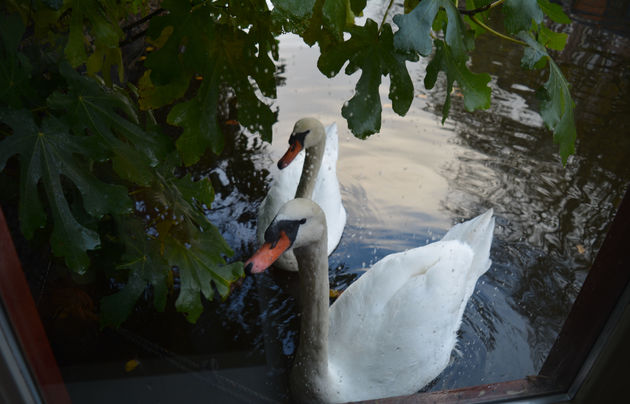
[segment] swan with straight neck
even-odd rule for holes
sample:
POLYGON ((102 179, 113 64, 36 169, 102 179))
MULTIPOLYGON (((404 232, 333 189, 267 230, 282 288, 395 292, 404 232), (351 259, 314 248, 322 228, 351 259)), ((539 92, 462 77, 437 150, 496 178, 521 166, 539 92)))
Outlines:
MULTIPOLYGON (((258 213, 257 236, 260 243, 264 241, 264 232, 282 205, 293 198, 305 198, 312 199, 322 207, 329 225, 327 233, 328 237, 327 251, 328 255, 332 253, 340 241, 346 221, 346 212, 343 206, 336 171, 338 148, 337 127, 334 123, 325 128, 320 121, 314 118, 302 118, 296 122, 289 139, 289 148, 276 165, 278 170, 273 173, 273 180, 267 195, 260 205, 258 213)), ((288 251, 273 265, 279 268, 290 271, 298 271, 297 261, 292 251, 288 251)))
POLYGON ((434 379, 446 367, 455 344, 464 309, 478 279, 490 266, 489 253, 494 226, 493 210, 466 222, 454 226, 440 241, 383 258, 346 289, 332 306, 328 307, 329 296, 328 267, 326 249, 326 218, 322 210, 311 200, 299 198, 285 203, 265 232, 265 243, 245 264, 246 273, 253 274, 262 272, 287 250, 293 250, 299 266, 299 278, 301 317, 299 342, 290 376, 290 387, 293 398, 299 402, 346 402, 413 394, 434 379))

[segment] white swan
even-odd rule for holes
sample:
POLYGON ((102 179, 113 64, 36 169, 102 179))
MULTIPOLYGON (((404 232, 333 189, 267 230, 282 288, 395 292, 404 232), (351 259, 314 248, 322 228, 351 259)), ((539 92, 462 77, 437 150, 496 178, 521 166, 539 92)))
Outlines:
POLYGON ((322 210, 309 199, 296 199, 284 205, 265 233, 266 242, 245 264, 246 273, 263 272, 283 250, 292 248, 300 266, 299 274, 301 317, 299 343, 290 377, 291 393, 298 402, 345 402, 413 394, 441 373, 448 364, 465 307, 478 279, 490 266, 489 252, 494 226, 492 209, 469 221, 454 226, 440 241, 383 258, 344 291, 336 302, 329 308, 329 288, 326 249, 326 222, 322 210))
MULTIPOLYGON (((297 197, 311 198, 324 210, 328 224, 328 237, 327 254, 331 254, 337 246, 341 238, 346 221, 346 212, 342 203, 336 171, 336 166, 338 154, 338 139, 336 122, 330 125, 324 130, 322 123, 313 118, 303 118, 296 123, 289 139, 289 148, 285 154, 278 162, 278 168, 273 174, 273 181, 265 198, 258 209, 257 236, 260 243, 264 242, 264 232, 282 206, 288 201, 297 197), (303 167, 311 168, 303 171, 303 167)), ((292 251, 288 251, 274 264, 279 268, 290 271, 298 271, 298 265, 292 251)))

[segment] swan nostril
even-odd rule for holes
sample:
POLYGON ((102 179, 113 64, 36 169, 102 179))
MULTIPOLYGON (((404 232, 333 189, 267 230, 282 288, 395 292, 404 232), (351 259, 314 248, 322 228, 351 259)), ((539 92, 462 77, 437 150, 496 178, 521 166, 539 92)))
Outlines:
POLYGON ((245 264, 244 271, 247 276, 252 275, 252 271, 251 273, 253 267, 253 263, 252 262, 248 262, 245 264))

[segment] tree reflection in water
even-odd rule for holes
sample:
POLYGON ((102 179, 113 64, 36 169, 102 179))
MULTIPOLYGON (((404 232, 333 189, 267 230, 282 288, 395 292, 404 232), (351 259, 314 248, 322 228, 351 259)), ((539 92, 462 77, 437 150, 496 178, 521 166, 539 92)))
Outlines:
MULTIPOLYGON (((534 90, 544 81, 524 74, 518 65, 521 49, 515 45, 479 40, 472 58, 471 70, 488 71, 493 75, 493 104, 488 111, 469 114, 458 104, 454 104, 449 121, 457 135, 455 142, 465 149, 455 161, 442 166, 442 174, 449 179, 449 193, 443 206, 456 217, 466 218, 477 212, 479 206, 494 206, 498 217, 492 253, 493 266, 471 300, 474 310, 467 310, 461 331, 463 343, 473 346, 463 365, 455 364, 444 372, 434 389, 458 387, 520 378, 539 371, 574 301, 630 180, 630 168, 625 162, 629 152, 630 104, 626 96, 630 80, 625 67, 630 61, 630 39, 574 22, 567 49, 556 58, 573 86, 578 132, 576 153, 563 168, 547 133, 528 108, 536 107, 537 101, 534 90)), ((434 103, 435 114, 439 114, 441 98, 438 92, 430 95, 434 103)))

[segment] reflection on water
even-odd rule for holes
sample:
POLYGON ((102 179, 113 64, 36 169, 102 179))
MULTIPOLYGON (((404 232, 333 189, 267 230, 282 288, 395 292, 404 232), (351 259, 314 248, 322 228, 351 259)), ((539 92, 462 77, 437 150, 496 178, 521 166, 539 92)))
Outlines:
MULTIPOLYGON (((338 173, 348 220, 343 238, 329 262, 332 287, 344 289, 370 265, 387 254, 436 241, 455 223, 474 216, 493 206, 497 222, 491 256, 494 265, 480 280, 467 308, 451 364, 426 390, 446 389, 516 379, 538 372, 577 294, 630 179, 630 167, 625 160, 630 153, 629 40, 574 23, 567 50, 556 59, 573 85, 578 129, 577 154, 562 168, 549 132, 542 127, 534 91, 546 78, 542 73, 521 71, 519 47, 492 39, 478 40, 470 69, 492 73, 493 101, 490 111, 465 113, 456 92, 447 124, 440 125, 443 92, 426 92, 422 86, 424 66, 414 66, 410 71, 418 85, 413 105, 404 119, 384 104, 381 134, 361 142, 350 134, 340 113, 342 103, 351 97, 357 76, 327 79, 316 70, 317 50, 306 47, 297 37, 281 36, 280 53, 285 86, 278 88, 279 119, 271 146, 262 143, 256 134, 242 134, 235 127, 223 157, 196 168, 195 176, 211 176, 217 199, 207 214, 236 252, 235 259, 245 259, 255 248, 256 211, 270 181, 268 168, 283 152, 294 121, 304 116, 314 116, 326 124, 336 120, 340 133, 338 173)), ((144 366, 145 372, 199 372, 232 394, 233 401, 287 401, 286 372, 295 350, 298 325, 295 276, 272 271, 247 280, 224 302, 211 302, 196 325, 187 324, 178 313, 155 314, 139 311, 128 324, 129 329, 114 336, 130 346, 124 354, 171 359, 168 365, 144 366), (249 369, 245 376, 234 369, 249 369), (150 349, 151 344, 158 345, 162 351, 150 349)), ((86 380, 86 373, 64 369, 70 381, 86 380)), ((371 3, 366 14, 377 18, 382 10, 379 4, 371 3)), ((386 79, 381 87, 382 100, 388 103, 386 79)))
MULTIPOLYGON (((488 71, 496 77, 493 81, 493 103, 490 110, 472 115, 463 110, 461 104, 455 105, 450 118, 458 137, 452 141, 462 147, 456 159, 442 165, 442 174, 448 179, 449 190, 442 206, 456 217, 471 217, 481 204, 493 206, 498 217, 492 256, 493 266, 479 287, 471 306, 481 310, 467 310, 462 333, 466 342, 469 333, 473 346, 478 343, 474 334, 481 335, 488 352, 483 354, 484 370, 475 377, 466 369, 452 371, 467 377, 440 383, 441 388, 513 379, 538 372, 582 284, 630 178, 630 171, 624 162, 630 151, 628 132, 630 105, 624 95, 630 82, 627 66, 630 59, 629 40, 575 24, 567 50, 556 59, 573 85, 578 131, 577 153, 563 169, 549 133, 541 129, 542 121, 531 112, 538 105, 532 88, 537 88, 546 78, 525 74, 515 62, 507 64, 503 57, 510 54, 512 61, 518 61, 521 50, 516 46, 489 40, 478 40, 470 69, 474 71, 488 71)), ((432 93, 432 110, 439 115, 443 94, 432 93)), ((481 359, 471 352, 470 364, 481 359)))

